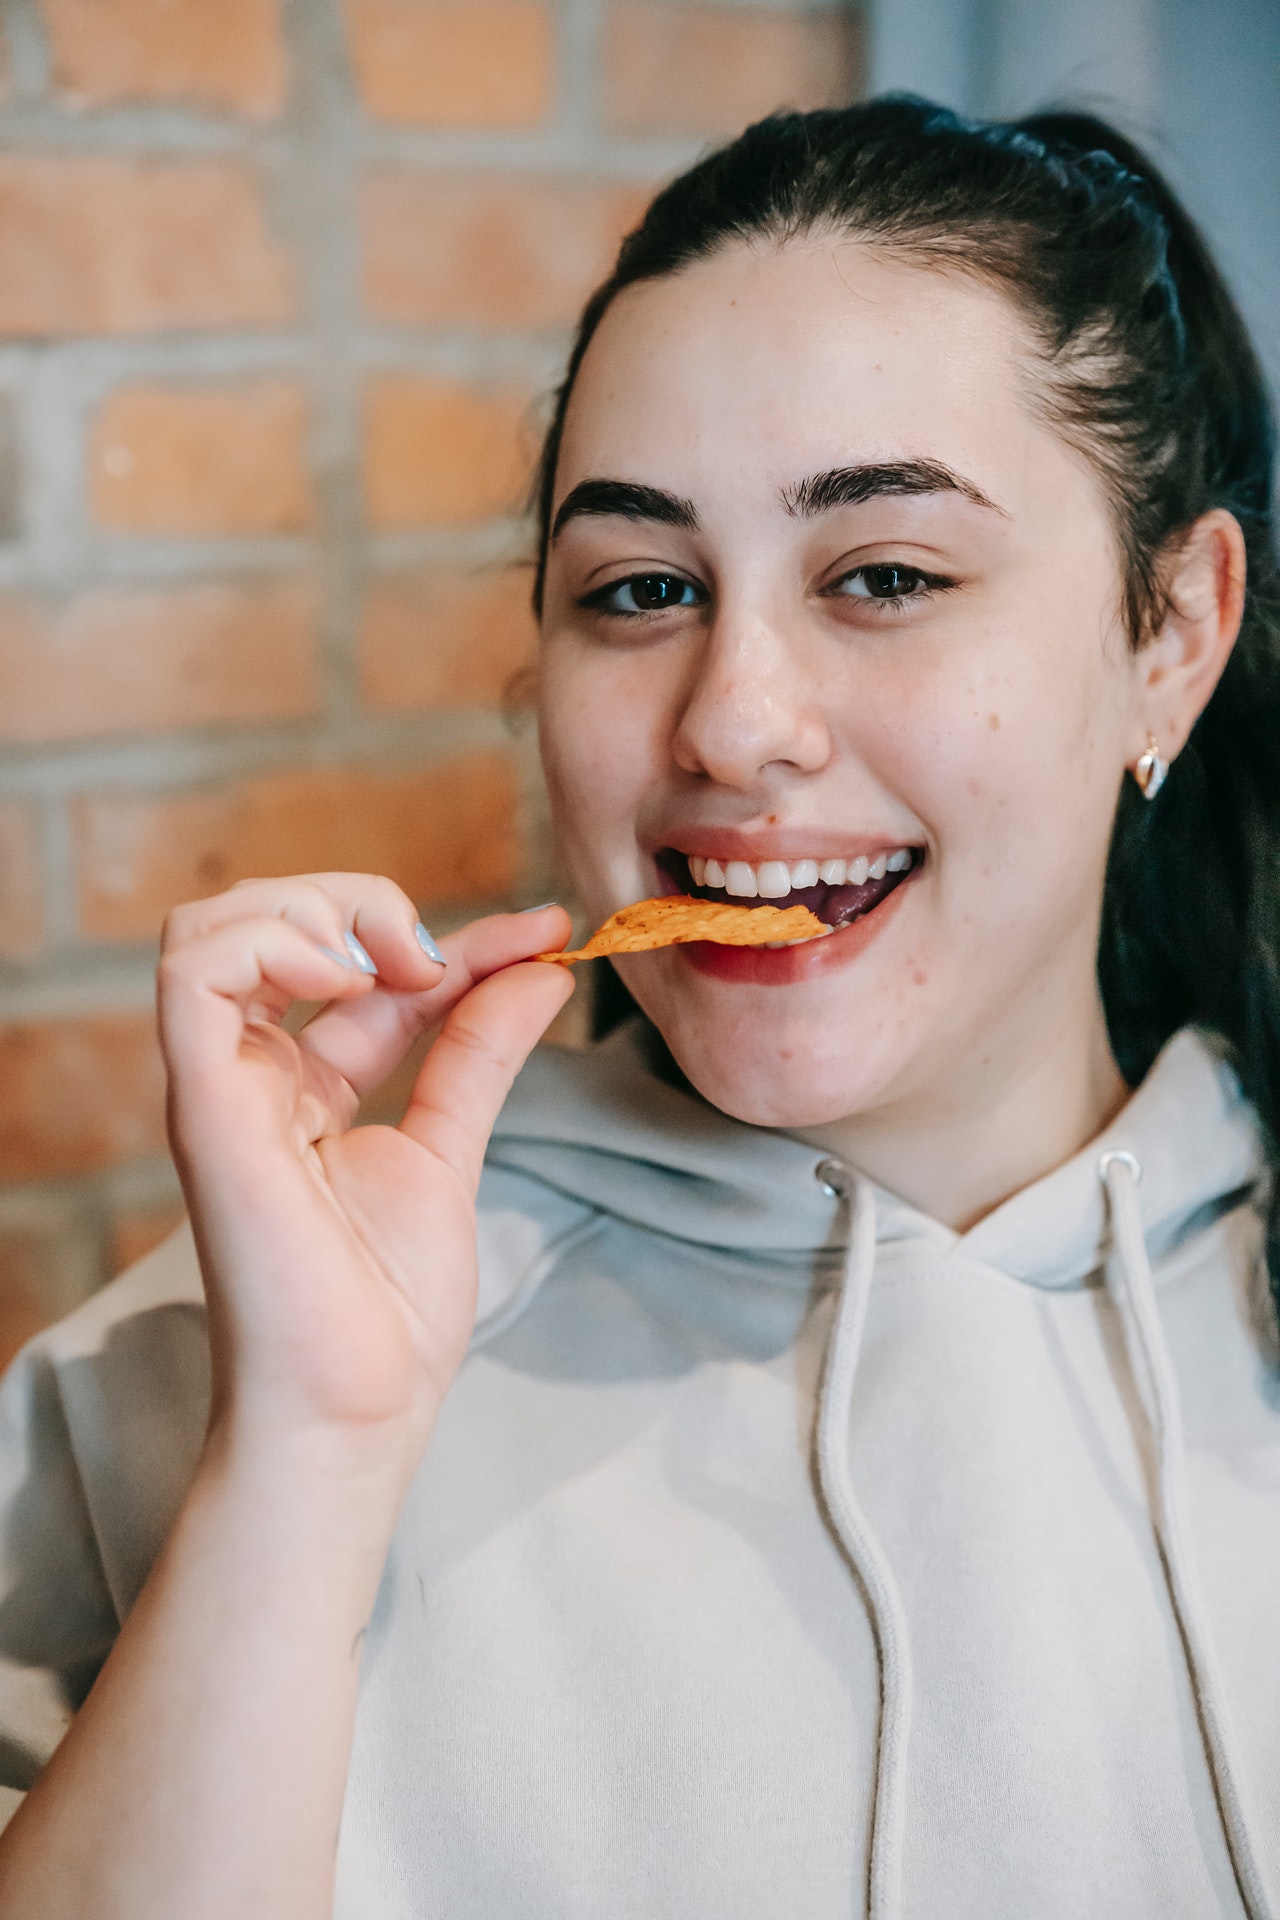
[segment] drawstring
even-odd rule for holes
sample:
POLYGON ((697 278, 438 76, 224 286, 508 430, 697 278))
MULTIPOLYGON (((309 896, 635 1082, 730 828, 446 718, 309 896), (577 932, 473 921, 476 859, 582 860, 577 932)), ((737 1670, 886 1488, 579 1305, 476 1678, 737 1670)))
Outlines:
MULTIPOLYGON (((894 1920, 900 1909, 907 1759, 912 1705, 912 1669, 905 1611, 887 1562, 856 1501, 848 1460, 852 1394, 865 1326, 875 1259, 875 1203, 871 1186, 839 1162, 828 1160, 816 1169, 825 1190, 844 1201, 851 1215, 843 1286, 826 1358, 817 1416, 817 1462, 820 1485, 836 1534, 866 1593, 877 1654, 879 1707, 868 1874, 868 1920, 894 1920)), ((1171 1602, 1184 1646, 1206 1755, 1231 1863, 1249 1920, 1277 1920, 1255 1853, 1216 1659, 1203 1620, 1186 1527, 1183 1486, 1184 1446, 1176 1380, 1160 1323, 1137 1191, 1142 1166, 1131 1153, 1112 1150, 1101 1157, 1098 1171, 1108 1195, 1117 1257, 1107 1265, 1107 1284, 1119 1312, 1130 1370, 1149 1387, 1156 1458, 1156 1532, 1171 1602)))
POLYGON ((905 1611, 886 1559, 857 1504, 848 1461, 852 1392, 865 1326, 876 1248, 875 1200, 869 1183, 855 1176, 841 1162, 825 1161, 815 1170, 826 1191, 844 1202, 851 1214, 843 1287, 828 1348, 817 1417, 817 1464, 820 1485, 835 1532, 865 1591, 877 1653, 879 1720, 873 1790, 868 1875, 868 1920, 894 1920, 900 1908, 907 1755, 912 1705, 912 1669, 905 1611))
POLYGON ((1131 1153, 1114 1150, 1101 1155, 1099 1173, 1109 1198, 1116 1256, 1107 1266, 1107 1285, 1119 1310, 1130 1372, 1148 1383, 1156 1458, 1156 1530, 1169 1593, 1184 1645, 1203 1741, 1227 1847, 1249 1920, 1272 1920, 1275 1913, 1260 1872, 1250 1832, 1216 1658, 1205 1627, 1188 1539, 1184 1506, 1183 1470, 1185 1458, 1180 1407, 1174 1372, 1160 1322, 1137 1191, 1142 1166, 1131 1153))

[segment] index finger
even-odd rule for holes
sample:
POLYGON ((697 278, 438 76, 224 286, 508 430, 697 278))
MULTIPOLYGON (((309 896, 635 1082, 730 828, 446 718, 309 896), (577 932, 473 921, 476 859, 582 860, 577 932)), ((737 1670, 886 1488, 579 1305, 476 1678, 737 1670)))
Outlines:
POLYGON ((241 881, 223 893, 176 907, 167 918, 161 947, 165 952, 203 938, 230 924, 270 916, 292 922, 320 943, 342 950, 347 934, 354 934, 383 983, 402 990, 419 990, 439 979, 433 946, 411 900, 395 882, 383 876, 351 872, 330 871, 241 881))
POLYGON ((433 986, 417 992, 378 990, 359 1001, 327 1006, 302 1032, 297 1043, 339 1071, 361 1098, 376 1089, 389 1077, 417 1037, 438 1023, 483 980, 503 969, 565 943, 570 933, 569 917, 563 908, 553 905, 525 912, 490 916, 473 922, 438 941, 446 962, 445 975, 433 986))

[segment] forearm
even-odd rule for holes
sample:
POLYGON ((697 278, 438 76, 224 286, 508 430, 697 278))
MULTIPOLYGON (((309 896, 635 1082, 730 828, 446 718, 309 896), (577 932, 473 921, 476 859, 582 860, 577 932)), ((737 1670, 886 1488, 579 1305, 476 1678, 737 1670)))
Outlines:
POLYGON ((84 1707, 0 1843, 0 1912, 17 1920, 252 1920, 330 1920, 334 1859, 352 1737, 362 1636, 375 1596, 398 1501, 379 1477, 317 1470, 311 1462, 236 1459, 227 1448, 211 1447, 174 1530, 84 1707))

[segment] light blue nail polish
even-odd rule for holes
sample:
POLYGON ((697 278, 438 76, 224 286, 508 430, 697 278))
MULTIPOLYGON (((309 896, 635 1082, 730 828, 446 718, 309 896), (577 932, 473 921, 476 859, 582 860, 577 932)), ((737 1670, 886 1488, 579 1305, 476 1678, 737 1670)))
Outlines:
POLYGON ((360 971, 371 976, 377 976, 377 967, 366 949, 353 933, 349 931, 344 936, 347 949, 360 971))
POLYGON ((446 958, 424 924, 419 921, 415 927, 415 936, 420 947, 426 956, 432 961, 442 965, 447 965, 446 958))
POLYGON ((322 945, 319 950, 337 964, 347 970, 351 969, 353 963, 350 955, 322 945))
POLYGON ((549 901, 538 905, 527 907, 519 911, 526 913, 530 913, 544 910, 550 906, 559 904, 553 901, 549 901))

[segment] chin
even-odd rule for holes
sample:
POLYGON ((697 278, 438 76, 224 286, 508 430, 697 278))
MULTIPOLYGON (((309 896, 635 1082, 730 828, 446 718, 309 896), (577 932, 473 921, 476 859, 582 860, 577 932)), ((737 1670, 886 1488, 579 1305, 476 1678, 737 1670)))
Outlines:
POLYGON ((779 1057, 762 1050, 760 1057, 725 1060, 703 1045, 682 1046, 678 1035, 667 1044, 687 1078, 707 1101, 729 1116, 754 1126, 784 1130, 816 1127, 838 1121, 875 1103, 878 1088, 862 1074, 841 1073, 832 1063, 810 1061, 802 1056, 779 1057))
POLYGON ((833 1032, 825 1022, 792 1017, 781 1030, 771 1021, 771 1031, 731 1013, 721 1018, 704 1000, 695 1007, 652 991, 653 981, 637 985, 629 978, 627 984, 660 1033, 680 1070, 703 1098, 727 1115, 754 1126, 784 1130, 822 1126, 878 1105, 902 1068, 891 1024, 874 1033, 861 1035, 855 1048, 850 1046, 848 1033, 833 1032))

